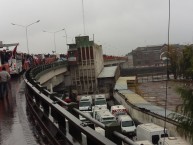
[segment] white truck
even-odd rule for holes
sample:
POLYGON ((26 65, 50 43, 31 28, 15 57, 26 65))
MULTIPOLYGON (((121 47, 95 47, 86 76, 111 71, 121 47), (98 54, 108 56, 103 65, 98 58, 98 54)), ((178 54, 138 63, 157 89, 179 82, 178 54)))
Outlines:
POLYGON ((108 110, 106 107, 107 106, 93 106, 93 110, 92 108, 93 112, 93 118, 96 119, 96 116, 98 112, 108 110))
POLYGON ((154 144, 154 145, 156 144, 157 145, 159 140, 161 139, 159 138, 168 137, 167 129, 165 129, 165 134, 164 132, 164 128, 153 123, 148 123, 146 124, 142 124, 138 125, 136 131, 137 137, 137 141, 147 140, 154 144))
POLYGON ((79 110, 82 111, 91 111, 92 109, 92 96, 81 96, 79 103, 79 110))
POLYGON ((103 111, 99 111, 96 115, 96 120, 97 120, 102 123, 106 125, 106 124, 114 122, 116 122, 116 120, 115 116, 112 115, 109 110, 105 110, 103 111))
MULTIPOLYGON (((116 120, 115 116, 112 115, 108 109, 107 110, 99 111, 96 115, 96 120, 97 120, 102 123, 106 125, 106 124, 116 122, 116 120)), ((105 130, 103 128, 96 126, 95 127, 96 132, 100 133, 101 135, 105 136, 105 130)))
POLYGON ((191 145, 188 143, 180 137, 166 137, 164 138, 160 138, 158 145, 191 145))
POLYGON ((119 115, 117 121, 119 125, 120 123, 121 128, 121 132, 124 134, 129 136, 130 137, 134 137, 136 134, 136 127, 134 122, 130 116, 128 115, 119 115))
POLYGON ((104 94, 97 94, 99 95, 95 95, 94 100, 94 105, 96 106, 100 106, 108 108, 107 107, 107 103, 106 98, 104 94))

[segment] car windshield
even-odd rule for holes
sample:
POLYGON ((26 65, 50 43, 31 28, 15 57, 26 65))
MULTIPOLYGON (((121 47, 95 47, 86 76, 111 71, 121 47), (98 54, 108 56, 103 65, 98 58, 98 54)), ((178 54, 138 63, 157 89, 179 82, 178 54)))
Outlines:
POLYGON ((91 106, 91 103, 89 102, 80 102, 79 105, 79 107, 91 106))
POLYGON ((96 102, 95 100, 95 105, 105 105, 106 104, 106 100, 97 100, 96 102))
POLYGON ((123 121, 122 123, 122 127, 129 127, 134 125, 133 121, 123 121))

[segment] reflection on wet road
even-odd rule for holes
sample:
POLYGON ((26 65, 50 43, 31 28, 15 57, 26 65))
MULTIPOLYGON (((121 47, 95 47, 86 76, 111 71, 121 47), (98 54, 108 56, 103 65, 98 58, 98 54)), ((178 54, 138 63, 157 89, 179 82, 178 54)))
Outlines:
POLYGON ((33 127, 29 122, 27 118, 26 107, 26 103, 24 89, 24 85, 25 85, 23 81, 22 76, 12 76, 10 83, 10 90, 8 95, 6 98, 5 96, 3 100, 0 100, 0 144, 3 145, 31 145, 35 145, 39 144, 37 139, 35 137, 33 131, 33 127))

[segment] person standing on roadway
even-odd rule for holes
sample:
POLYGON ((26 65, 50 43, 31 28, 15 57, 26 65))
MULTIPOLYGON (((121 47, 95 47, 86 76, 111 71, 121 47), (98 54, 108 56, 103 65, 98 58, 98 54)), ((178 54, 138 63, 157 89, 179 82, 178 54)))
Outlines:
POLYGON ((2 100, 6 92, 6 96, 8 96, 8 81, 9 81, 11 77, 9 73, 7 72, 5 67, 3 67, 1 72, 0 73, 0 97, 2 100))

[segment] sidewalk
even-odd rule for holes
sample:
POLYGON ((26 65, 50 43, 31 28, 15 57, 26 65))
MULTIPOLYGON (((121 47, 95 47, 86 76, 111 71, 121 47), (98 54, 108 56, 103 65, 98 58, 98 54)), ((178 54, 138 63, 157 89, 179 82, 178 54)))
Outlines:
POLYGON ((35 137, 32 128, 33 128, 29 121, 28 120, 28 116, 26 110, 25 88, 25 86, 24 81, 20 78, 13 78, 11 81, 11 89, 7 97, 0 101, 0 144, 3 145, 38 145, 37 139, 35 137))

